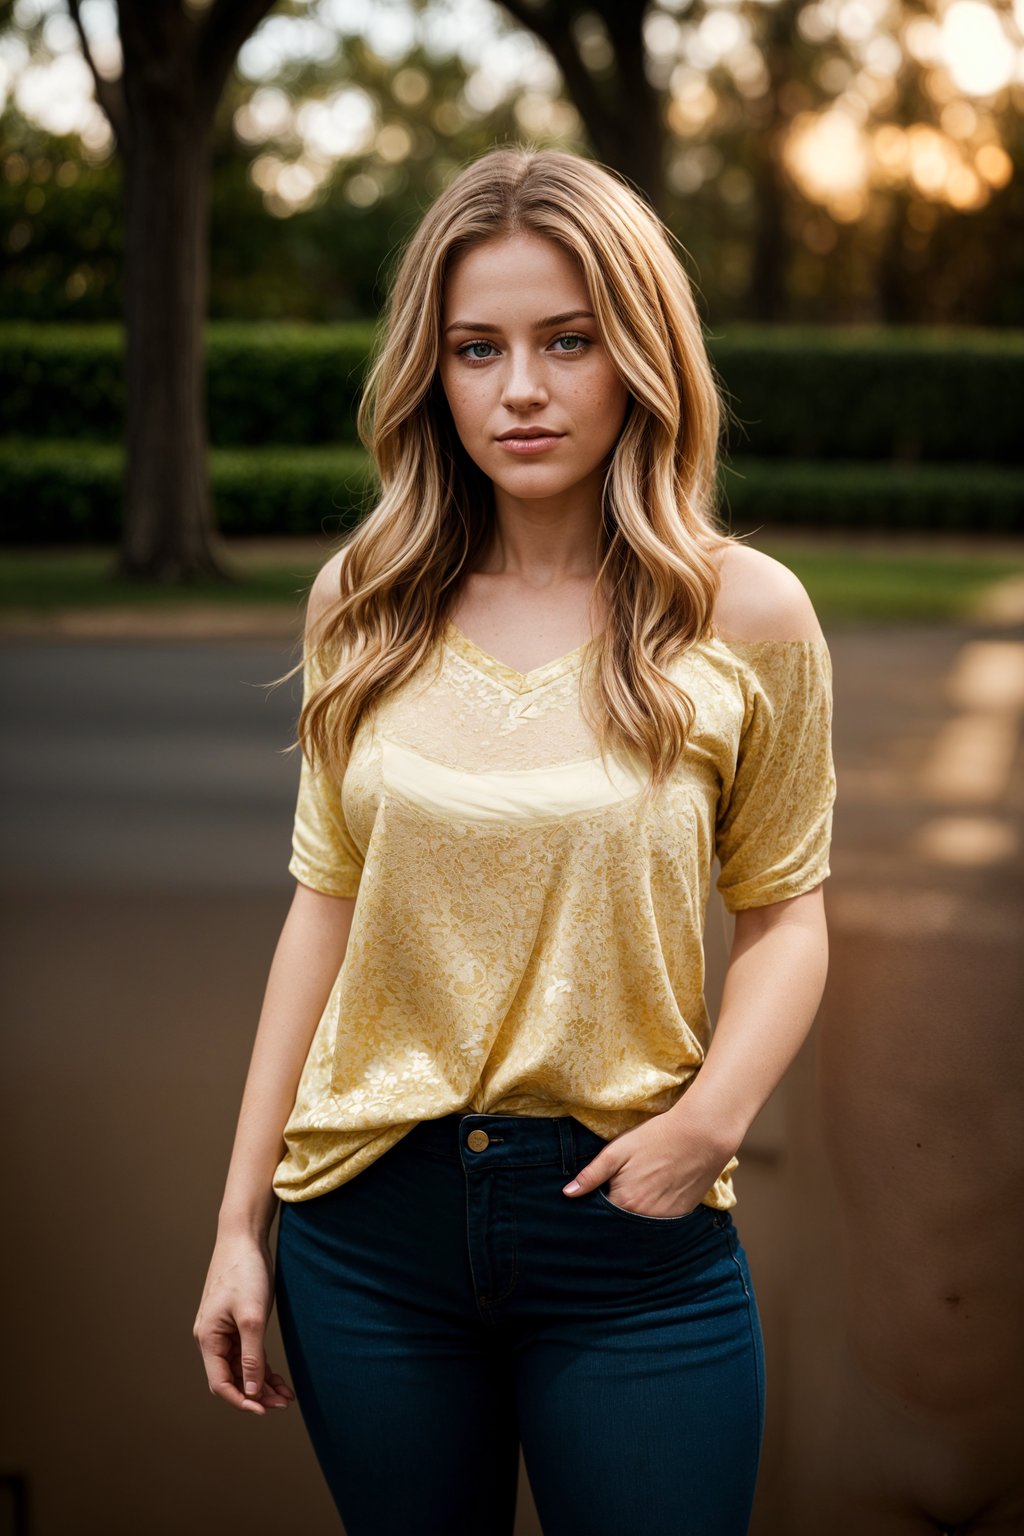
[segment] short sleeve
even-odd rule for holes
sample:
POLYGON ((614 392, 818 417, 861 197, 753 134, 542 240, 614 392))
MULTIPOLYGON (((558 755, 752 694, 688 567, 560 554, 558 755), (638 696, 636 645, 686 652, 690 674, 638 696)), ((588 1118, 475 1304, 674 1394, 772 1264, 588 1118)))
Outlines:
MULTIPOLYGON (((287 870, 300 882, 326 894, 352 898, 357 894, 363 863, 362 856, 345 823, 340 786, 322 766, 315 773, 303 751, 292 835, 292 853, 287 870)), ((307 651, 303 672, 303 703, 319 685, 323 675, 313 655, 307 651)))
POLYGON ((775 903, 811 890, 829 875, 829 856, 836 785, 831 739, 832 711, 832 667, 826 640, 818 638, 749 642, 743 652, 748 693, 734 776, 716 817, 716 850, 721 865, 717 887, 729 912, 775 903))

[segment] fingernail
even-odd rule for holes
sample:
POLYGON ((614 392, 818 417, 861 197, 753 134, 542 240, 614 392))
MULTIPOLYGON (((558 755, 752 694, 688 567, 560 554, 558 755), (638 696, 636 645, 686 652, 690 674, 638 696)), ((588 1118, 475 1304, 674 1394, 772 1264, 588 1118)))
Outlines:
POLYGON ((573 1180, 563 1188, 563 1192, 568 1193, 576 1193, 580 1188, 579 1180, 573 1180))
POLYGON ((245 1392, 250 1395, 256 1395, 258 1392, 258 1384, 253 1381, 247 1381, 245 1384, 245 1392))

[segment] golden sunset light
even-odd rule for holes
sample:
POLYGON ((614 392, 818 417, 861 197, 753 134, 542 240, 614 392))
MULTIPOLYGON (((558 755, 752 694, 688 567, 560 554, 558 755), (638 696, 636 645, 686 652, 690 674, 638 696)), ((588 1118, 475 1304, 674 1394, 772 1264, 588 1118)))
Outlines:
MULTIPOLYGON (((939 20, 916 15, 902 28, 902 43, 908 55, 927 67, 923 85, 940 107, 937 124, 920 122, 904 127, 892 122, 870 123, 870 115, 883 115, 903 54, 894 37, 869 36, 873 27, 881 24, 878 9, 858 0, 848 0, 837 9, 819 5, 804 13, 801 29, 821 42, 831 32, 840 32, 849 40, 888 45, 873 52, 870 65, 851 81, 827 110, 799 112, 792 121, 785 153, 786 168, 807 198, 824 206, 840 222, 851 222, 863 213, 870 187, 907 188, 928 201, 941 202, 966 213, 982 208, 1012 177, 1012 160, 999 142, 984 111, 986 99, 1024 84, 1024 47, 1012 39, 1003 20, 985 0, 953 0, 939 20)), ((675 102, 678 119, 692 122, 694 114, 675 102)), ((1014 14, 1020 31, 1024 3, 1019 0, 1014 14)))

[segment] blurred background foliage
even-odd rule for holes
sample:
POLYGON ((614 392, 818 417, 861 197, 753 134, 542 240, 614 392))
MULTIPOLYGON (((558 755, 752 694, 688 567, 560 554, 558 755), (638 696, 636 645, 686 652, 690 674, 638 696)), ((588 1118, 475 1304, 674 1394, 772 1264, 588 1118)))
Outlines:
MULTIPOLYGON (((642 29, 646 73, 659 103, 665 185, 662 211, 683 245, 705 316, 718 326, 736 319, 1009 326, 1024 322, 1024 207, 1019 174, 1024 134, 1024 10, 969 0, 812 0, 718 4, 707 0, 649 4, 642 29)), ((292 0, 278 4, 244 47, 215 121, 210 314, 215 318, 335 321, 375 315, 394 251, 454 168, 493 144, 523 138, 589 152, 591 139, 549 49, 491 0, 292 0)), ((119 171, 70 22, 58 0, 3 0, 0 4, 0 216, 3 268, 0 315, 50 320, 107 320, 121 315, 119 171)), ((621 66, 598 9, 543 0, 532 9, 556 15, 595 89, 612 100, 621 66)), ((104 72, 118 72, 116 17, 110 0, 84 0, 83 17, 104 72)))
MULTIPOLYGON (((554 144, 631 167, 681 243, 730 413, 720 478, 724 518, 733 526, 1019 535, 1024 528, 1024 437, 1018 428, 1024 353, 1024 199, 1019 176, 1024 132, 1024 0, 643 0, 626 10, 607 0, 280 0, 243 45, 213 123, 206 389, 210 483, 222 534, 269 536, 339 533, 373 504, 373 471, 355 438, 355 405, 392 264, 424 209, 457 168, 496 143, 554 144)), ((7 544, 113 545, 124 528, 123 168, 64 0, 0 0, 0 396, 5 401, 0 457, 8 510, 7 544)), ((114 82, 122 66, 114 0, 81 0, 81 19, 98 72, 114 82)), ((213 0, 180 0, 199 16, 213 0)))
MULTIPOLYGON (((1020 382, 1024 374, 1024 332, 969 328, 778 326, 738 323, 707 344, 730 412, 718 476, 725 514, 737 527, 784 526, 1019 535, 1024 529, 1024 437, 1020 430, 1020 382)), ((206 329, 206 402, 211 444, 210 469, 219 527, 224 534, 278 536, 349 528, 373 503, 373 467, 355 437, 355 411, 375 328, 369 320, 316 325, 214 321, 206 329)), ((125 403, 119 327, 113 324, 44 327, 0 322, 0 395, 5 401, 6 435, 0 438, 0 470, 7 502, 6 543, 112 543, 118 538, 123 457, 116 438, 125 403)))

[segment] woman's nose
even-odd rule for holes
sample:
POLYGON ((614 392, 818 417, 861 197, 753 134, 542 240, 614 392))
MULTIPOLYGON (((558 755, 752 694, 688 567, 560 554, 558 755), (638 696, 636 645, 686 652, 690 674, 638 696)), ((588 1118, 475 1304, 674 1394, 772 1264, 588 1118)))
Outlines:
POLYGON ((536 355, 525 352, 513 352, 510 356, 503 386, 502 402, 511 409, 521 410, 546 402, 548 395, 543 373, 543 363, 536 355))

